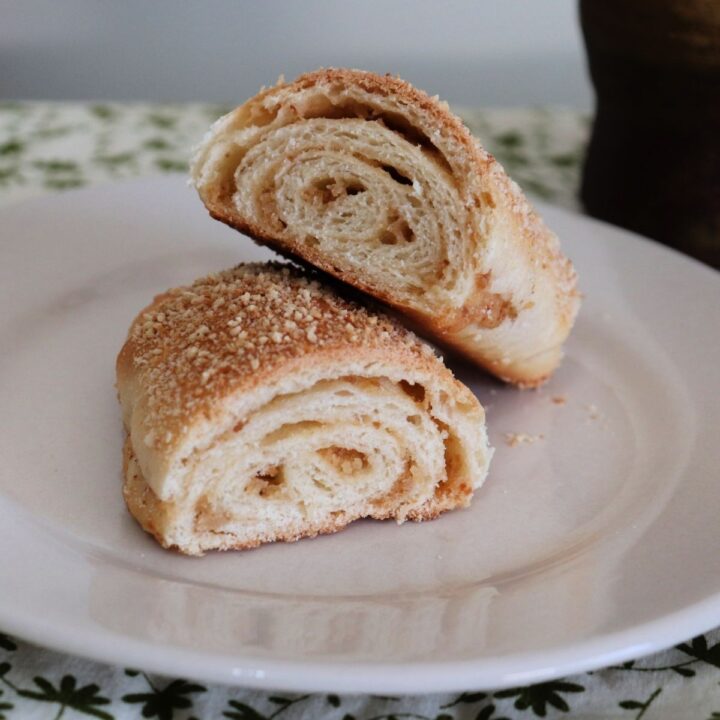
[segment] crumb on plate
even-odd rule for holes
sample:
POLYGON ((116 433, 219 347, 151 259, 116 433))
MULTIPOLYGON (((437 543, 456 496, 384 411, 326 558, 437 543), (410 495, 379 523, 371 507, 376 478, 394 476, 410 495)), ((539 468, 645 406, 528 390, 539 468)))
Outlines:
POLYGON ((510 432, 504 434, 505 443, 510 447, 516 447, 525 444, 529 445, 544 439, 544 434, 534 435, 523 433, 514 433, 510 432))
POLYGON ((595 404, 591 403, 584 406, 588 413, 591 420, 596 420, 601 417, 601 413, 598 407, 595 404))

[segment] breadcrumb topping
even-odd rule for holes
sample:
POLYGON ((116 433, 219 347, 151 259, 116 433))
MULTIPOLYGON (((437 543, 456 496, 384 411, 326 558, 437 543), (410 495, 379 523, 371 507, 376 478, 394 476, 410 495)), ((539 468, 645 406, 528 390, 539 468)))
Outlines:
POLYGON ((171 444, 176 433, 184 431, 183 420, 198 412, 209 412, 213 399, 246 385, 257 383, 260 376, 305 355, 341 348, 352 353, 352 347, 392 346, 394 353, 405 351, 427 359, 433 352, 412 334, 387 316, 372 313, 359 305, 342 298, 319 282, 313 275, 283 263, 246 264, 199 279, 189 286, 172 289, 160 296, 135 319, 118 361, 135 379, 144 392, 147 404, 145 444, 157 448, 171 444))

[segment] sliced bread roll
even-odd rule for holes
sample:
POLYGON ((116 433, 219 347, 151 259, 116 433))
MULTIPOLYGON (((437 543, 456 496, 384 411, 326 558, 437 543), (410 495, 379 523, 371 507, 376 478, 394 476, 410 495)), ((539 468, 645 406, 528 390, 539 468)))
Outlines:
POLYGON ((196 556, 212 549, 250 548, 261 543, 335 532, 359 517, 428 520, 449 509, 468 506, 474 489, 484 481, 491 455, 484 424, 484 411, 473 394, 455 379, 429 347, 391 320, 343 299, 293 267, 250 263, 159 295, 135 320, 117 361, 117 384, 126 430, 124 495, 131 514, 162 544, 196 556))
POLYGON ((495 159, 484 151, 448 107, 396 78, 352 70, 327 70, 312 73, 262 92, 215 123, 199 149, 192 167, 192 178, 211 215, 280 252, 303 260, 392 305, 409 318, 415 328, 443 345, 454 348, 500 377, 527 387, 540 384, 556 369, 579 306, 575 273, 557 241, 495 159))

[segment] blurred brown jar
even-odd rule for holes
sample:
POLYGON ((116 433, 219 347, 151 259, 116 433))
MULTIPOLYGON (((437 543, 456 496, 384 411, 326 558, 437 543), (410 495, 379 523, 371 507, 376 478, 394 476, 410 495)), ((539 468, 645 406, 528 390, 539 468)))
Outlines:
POLYGON ((636 231, 686 252, 716 267, 720 267, 720 0, 580 0, 580 12, 590 69, 597 96, 596 116, 584 169, 580 198, 591 215, 636 231))

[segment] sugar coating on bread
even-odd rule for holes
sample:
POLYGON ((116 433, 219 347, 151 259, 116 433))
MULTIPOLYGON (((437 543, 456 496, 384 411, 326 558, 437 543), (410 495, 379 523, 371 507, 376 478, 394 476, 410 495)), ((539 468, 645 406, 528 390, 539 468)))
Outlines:
POLYGON ((192 169, 194 183, 211 214, 259 241, 326 271, 404 312, 419 330, 465 354, 502 378, 530 386, 542 382, 560 362, 562 345, 573 324, 579 305, 574 268, 562 253, 558 241, 493 157, 484 150, 445 105, 397 78, 353 70, 331 69, 318 71, 264 91, 217 122, 199 148, 192 169))
POLYGON ((125 497, 130 511, 163 545, 196 555, 211 549, 244 548, 275 540, 291 540, 339 529, 358 517, 426 519, 452 508, 465 506, 485 477, 490 457, 482 409, 474 395, 456 380, 430 348, 391 319, 345 299, 306 273, 282 264, 246 264, 159 295, 135 320, 117 362, 118 390, 128 437, 125 450, 125 497))

